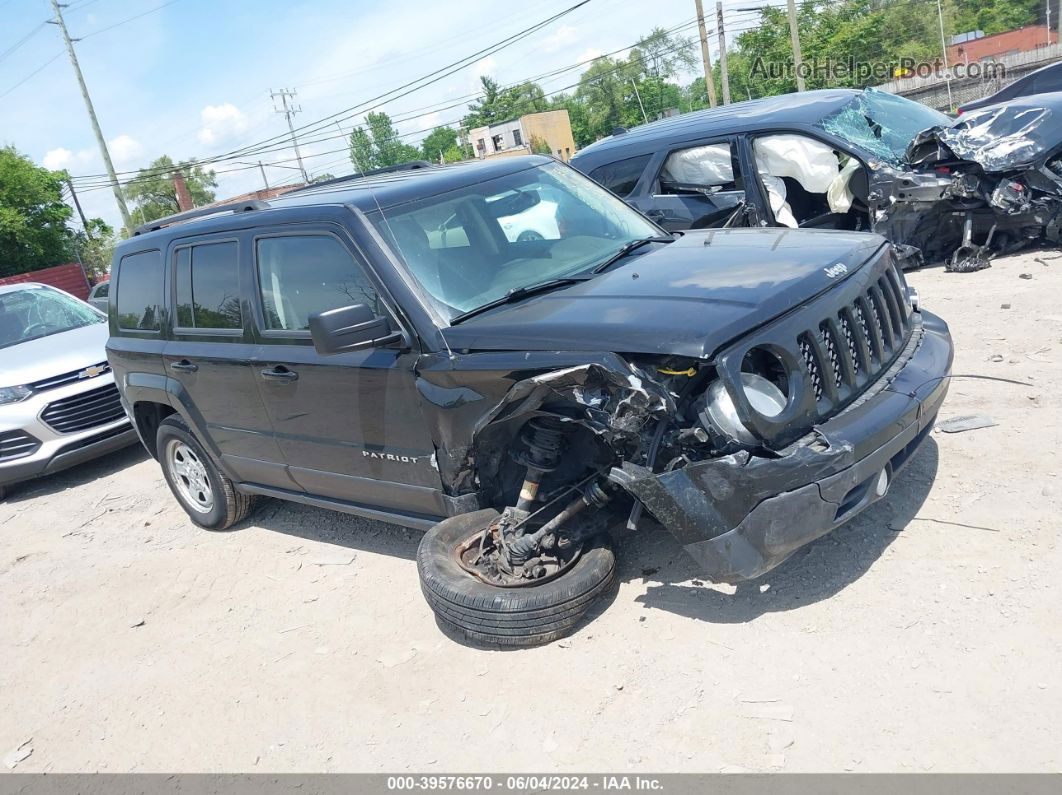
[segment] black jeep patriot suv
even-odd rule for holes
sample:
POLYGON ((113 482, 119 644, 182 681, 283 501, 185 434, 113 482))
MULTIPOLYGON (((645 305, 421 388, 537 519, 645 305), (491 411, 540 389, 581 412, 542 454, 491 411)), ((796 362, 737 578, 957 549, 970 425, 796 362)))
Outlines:
POLYGON ((578 172, 546 157, 522 157, 445 167, 396 169, 302 189, 279 199, 196 210, 143 226, 115 252, 108 354, 127 412, 190 519, 208 529, 224 529, 245 517, 258 494, 326 507, 425 530, 416 560, 424 594, 439 618, 474 640, 513 645, 542 643, 567 633, 614 578, 609 529, 637 523, 643 510, 674 535, 712 580, 733 582, 756 577, 878 499, 929 431, 946 392, 953 350, 945 322, 919 309, 886 241, 868 233, 781 229, 716 230, 670 235, 578 172))

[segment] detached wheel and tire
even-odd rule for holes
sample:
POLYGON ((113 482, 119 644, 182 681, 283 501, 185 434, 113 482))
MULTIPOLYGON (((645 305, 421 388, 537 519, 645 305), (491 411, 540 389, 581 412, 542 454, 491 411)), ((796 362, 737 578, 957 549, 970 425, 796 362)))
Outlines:
POLYGON ((430 606, 441 621, 463 633, 470 640, 481 643, 523 647, 548 643, 567 635, 587 612, 594 601, 606 591, 614 578, 615 558, 606 538, 600 537, 589 543, 577 561, 559 576, 540 584, 514 588, 492 586, 470 574, 458 564, 458 547, 498 517, 498 511, 487 509, 446 519, 433 527, 424 536, 418 548, 417 565, 422 591, 430 606))
POLYGON ((253 504, 253 497, 236 491, 232 482, 216 466, 179 415, 170 415, 158 425, 156 448, 164 476, 171 491, 194 523, 206 529, 218 531, 226 529, 245 518, 249 513, 253 504))

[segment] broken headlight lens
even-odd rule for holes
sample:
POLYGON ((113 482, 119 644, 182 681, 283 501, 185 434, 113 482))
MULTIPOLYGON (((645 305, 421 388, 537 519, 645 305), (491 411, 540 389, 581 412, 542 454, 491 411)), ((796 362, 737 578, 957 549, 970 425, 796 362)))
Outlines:
MULTIPOLYGON (((707 389, 705 406, 701 415, 702 421, 711 425, 710 429, 732 441, 742 444, 756 444, 758 440, 741 420, 731 397, 721 380, 716 380, 707 389)), ((788 396, 776 385, 766 378, 755 373, 741 372, 742 387, 746 398, 753 409, 765 417, 773 417, 782 413, 786 406, 788 396)))

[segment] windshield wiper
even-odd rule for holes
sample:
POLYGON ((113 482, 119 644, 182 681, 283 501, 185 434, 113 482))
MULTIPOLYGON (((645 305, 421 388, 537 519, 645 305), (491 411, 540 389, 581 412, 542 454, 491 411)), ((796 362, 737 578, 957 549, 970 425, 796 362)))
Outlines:
POLYGON ((595 274, 602 272, 635 250, 647 244, 656 242, 663 243, 670 243, 674 241, 674 237, 668 237, 656 236, 643 238, 627 242, 611 256, 591 269, 590 273, 595 274))
POLYGON ((502 296, 483 305, 461 313, 451 318, 449 323, 452 325, 496 307, 515 302, 531 295, 547 291, 554 288, 588 280, 592 276, 585 275, 562 277, 519 287, 512 288, 502 296))

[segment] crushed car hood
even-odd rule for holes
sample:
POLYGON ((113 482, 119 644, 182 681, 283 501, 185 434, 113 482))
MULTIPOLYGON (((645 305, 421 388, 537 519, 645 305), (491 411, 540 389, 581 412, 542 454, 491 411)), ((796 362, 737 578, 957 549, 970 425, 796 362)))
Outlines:
POLYGON ((954 159, 975 162, 987 173, 1025 169, 1033 166, 1051 150, 1062 146, 1062 93, 1049 93, 1024 97, 970 112, 961 116, 949 126, 929 128, 916 136, 907 152, 906 161, 913 167, 954 159))
POLYGON ((626 353, 665 354, 706 358, 728 342, 781 315, 831 287, 866 263, 886 243, 880 236, 836 231, 769 228, 689 231, 671 243, 640 256, 630 256, 605 273, 576 284, 486 312, 442 331, 447 345, 454 350, 603 350, 626 353))

